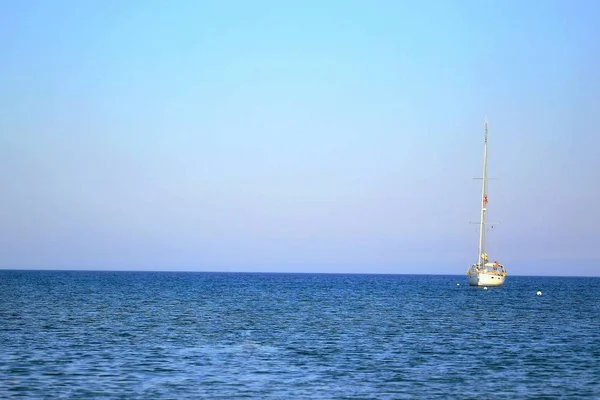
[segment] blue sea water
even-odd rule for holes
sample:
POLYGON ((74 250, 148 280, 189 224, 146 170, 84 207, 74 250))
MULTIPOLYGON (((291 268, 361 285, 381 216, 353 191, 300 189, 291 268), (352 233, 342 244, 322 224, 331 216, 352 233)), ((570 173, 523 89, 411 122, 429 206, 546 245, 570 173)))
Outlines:
POLYGON ((179 399, 191 398, 324 399, 485 398, 494 399, 557 398, 600 398, 600 278, 528 277, 509 276, 503 287, 486 290, 467 286, 465 276, 122 272, 0 271, 0 398, 36 398, 179 399))

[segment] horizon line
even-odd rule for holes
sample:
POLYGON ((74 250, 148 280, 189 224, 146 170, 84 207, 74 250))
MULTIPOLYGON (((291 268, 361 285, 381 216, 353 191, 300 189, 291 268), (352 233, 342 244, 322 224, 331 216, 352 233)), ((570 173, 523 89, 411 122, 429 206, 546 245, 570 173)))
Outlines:
MULTIPOLYGON (((167 273, 199 273, 222 274, 290 274, 299 275, 297 274, 314 275, 356 275, 399 276, 403 275, 410 276, 467 276, 463 274, 433 273, 402 273, 384 272, 380 273, 374 272, 325 272, 303 271, 254 271, 232 270, 228 271, 210 270, 189 270, 177 269, 173 270, 157 269, 78 269, 34 268, 6 268, 0 267, 0 271, 39 272, 114 272, 167 273)), ((586 275, 543 275, 511 274, 506 277, 545 277, 568 278, 600 278, 600 276, 586 275)))

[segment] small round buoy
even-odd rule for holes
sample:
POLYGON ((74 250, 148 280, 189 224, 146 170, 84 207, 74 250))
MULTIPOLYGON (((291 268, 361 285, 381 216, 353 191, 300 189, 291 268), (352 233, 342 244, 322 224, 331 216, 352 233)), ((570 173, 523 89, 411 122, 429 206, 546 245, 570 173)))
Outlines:
POLYGON ((460 286, 460 283, 457 283, 457 286, 460 286))
POLYGON ((542 296, 542 292, 541 291, 537 291, 537 296, 542 296))
POLYGON ((488 290, 488 288, 486 287, 482 288, 485 290, 488 290))

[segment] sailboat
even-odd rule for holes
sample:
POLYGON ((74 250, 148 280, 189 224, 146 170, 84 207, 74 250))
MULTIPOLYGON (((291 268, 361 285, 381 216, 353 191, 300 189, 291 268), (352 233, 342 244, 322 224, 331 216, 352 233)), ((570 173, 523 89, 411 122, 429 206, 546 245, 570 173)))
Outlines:
POLYGON ((505 266, 497 261, 491 262, 486 252, 486 238, 485 233, 487 228, 486 219, 488 201, 487 186, 487 156, 488 134, 488 123, 486 118, 484 125, 484 150, 483 165, 482 192, 480 216, 479 229, 479 238, 478 259, 476 263, 471 266, 466 272, 469 285, 474 286, 500 286, 504 283, 506 276, 505 266))

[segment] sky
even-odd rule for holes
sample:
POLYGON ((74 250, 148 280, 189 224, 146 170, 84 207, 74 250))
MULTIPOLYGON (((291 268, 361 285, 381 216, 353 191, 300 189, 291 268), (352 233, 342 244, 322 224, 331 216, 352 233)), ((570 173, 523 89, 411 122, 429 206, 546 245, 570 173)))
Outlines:
POLYGON ((6 0, 0 2, 0 269, 80 269, 461 274, 477 260, 478 226, 481 182, 483 154, 483 120, 489 119, 489 220, 499 222, 488 232, 488 254, 505 265, 509 275, 567 275, 600 276, 600 134, 597 118, 600 114, 600 7, 599 1, 314 1, 6 0))

